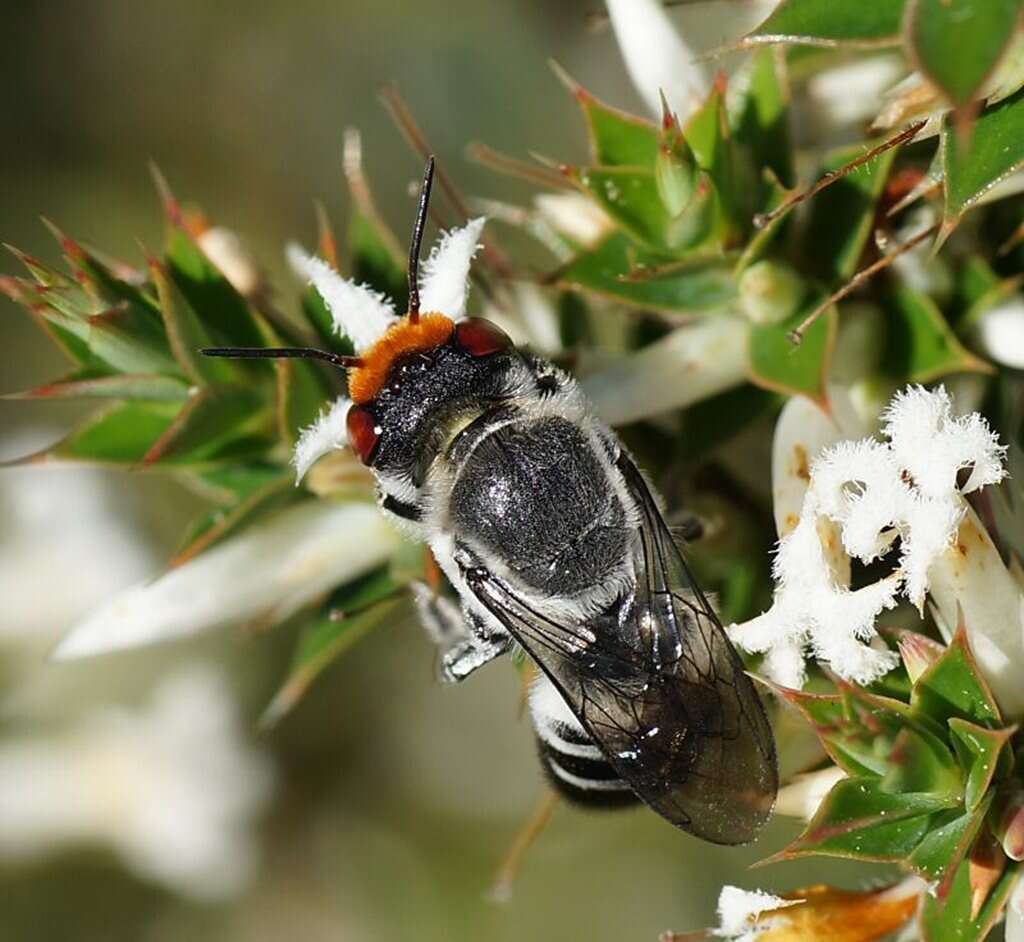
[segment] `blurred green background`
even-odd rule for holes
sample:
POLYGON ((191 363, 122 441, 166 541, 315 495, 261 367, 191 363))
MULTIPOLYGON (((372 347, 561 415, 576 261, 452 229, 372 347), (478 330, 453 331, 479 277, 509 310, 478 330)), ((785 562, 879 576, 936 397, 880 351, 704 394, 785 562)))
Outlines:
MULTIPOLYGON (((69 664, 48 664, 45 653, 73 621, 117 586, 160 572, 197 500, 165 477, 41 468, 2 472, 0 487, 0 938, 22 940, 385 940, 654 939, 661 930, 708 924, 721 883, 780 888, 837 876, 838 867, 791 865, 747 875, 747 864, 778 849, 796 827, 776 822, 753 848, 730 850, 703 845, 644 811, 594 816, 563 807, 526 861, 511 901, 500 906, 484 899, 496 865, 543 791, 528 725, 517 713, 518 681, 510 664, 497 664, 454 690, 434 683, 434 652, 408 615, 376 632, 337 663, 277 730, 260 735, 255 724, 286 668, 292 640, 287 628, 268 635, 236 629, 199 640, 69 664), (219 665, 240 708, 240 737, 274 764, 277 789, 250 822, 261 860, 245 887, 227 899, 205 904, 140 874, 98 840, 71 841, 16 854, 4 841, 4 757, 18 743, 56 741, 107 702, 142 709, 162 679, 196 660, 219 665)), ((4 100, 0 161, 0 238, 53 262, 60 255, 38 217, 49 216, 71 234, 134 262, 161 238, 162 220, 146 163, 155 159, 180 197, 201 203, 210 219, 240 231, 285 293, 294 288, 280 258, 286 238, 314 243, 313 199, 322 199, 336 220, 345 218, 340 158, 343 128, 362 130, 365 165, 386 218, 404 235, 411 215, 408 185, 421 170, 377 100, 380 83, 394 79, 429 135, 444 166, 470 194, 524 201, 529 191, 464 160, 465 145, 476 139, 521 156, 536 151, 569 159, 582 157, 584 140, 574 104, 547 67, 551 57, 612 103, 636 108, 610 33, 586 25, 594 4, 540 0, 301 0, 286 4, 185 0, 7 3, 0 14, 0 86, 4 100)), ((57 355, 22 312, 5 299, 0 301, 0 390, 25 389, 58 372, 57 355)), ((10 457, 57 438, 78 409, 58 404, 0 402, 0 455, 10 457)), ((733 15, 747 16, 746 4, 715 3, 689 14, 701 49, 737 34, 733 15)), ((44 780, 16 785, 45 791, 52 783, 44 780)), ((117 776, 106 784, 116 805, 117 776)))

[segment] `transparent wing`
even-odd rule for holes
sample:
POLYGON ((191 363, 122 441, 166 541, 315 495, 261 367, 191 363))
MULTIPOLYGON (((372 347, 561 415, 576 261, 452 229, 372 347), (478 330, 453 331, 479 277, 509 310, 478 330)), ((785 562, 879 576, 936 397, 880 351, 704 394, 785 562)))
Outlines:
POLYGON ((779 783, 772 731, 757 694, 711 606, 696 585, 640 473, 625 455, 618 465, 642 515, 634 558, 637 581, 635 597, 582 624, 563 624, 533 609, 505 582, 483 568, 467 572, 470 589, 535 659, 620 775, 644 802, 677 826, 705 840, 727 845, 751 841, 770 813, 779 783))

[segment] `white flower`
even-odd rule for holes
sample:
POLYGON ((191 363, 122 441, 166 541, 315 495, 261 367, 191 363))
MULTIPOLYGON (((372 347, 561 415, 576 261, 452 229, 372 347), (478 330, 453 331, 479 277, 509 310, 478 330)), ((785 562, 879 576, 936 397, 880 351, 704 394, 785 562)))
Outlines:
POLYGON ((712 936, 738 942, 780 942, 784 940, 841 938, 846 939, 886 938, 906 925, 916 912, 926 885, 920 877, 910 876, 895 884, 879 889, 855 892, 819 885, 800 891, 803 898, 781 898, 759 891, 748 891, 729 886, 723 888, 719 901, 719 926, 704 933, 695 933, 685 938, 707 938, 712 936))
POLYGON ((293 463, 296 469, 296 485, 301 481, 309 469, 319 458, 333 450, 343 448, 348 443, 346 419, 351 403, 347 397, 341 396, 318 416, 314 423, 303 431, 296 444, 293 457, 293 463))
POLYGON ((237 536, 225 541, 151 582, 126 590, 78 624, 61 642, 54 655, 57 659, 70 659, 192 635, 222 625, 272 614, 277 621, 308 605, 335 586, 360 576, 389 558, 401 542, 399 536, 373 505, 356 503, 334 504, 327 501, 305 501, 256 523, 237 536))
POLYGON ((721 890, 718 903, 719 927, 714 931, 717 936, 741 942, 751 942, 771 924, 770 919, 758 926, 759 918, 765 912, 787 908, 802 903, 800 899, 788 900, 758 890, 748 891, 734 886, 726 885, 721 890))
POLYGON ((818 72, 807 83, 807 95, 817 109, 820 118, 830 130, 848 129, 850 125, 858 125, 874 117, 878 110, 883 93, 899 78, 904 69, 901 58, 889 55, 874 55, 818 72))
POLYGON ((591 199, 574 190, 556 193, 543 193, 534 197, 534 205, 541 220, 557 233, 586 248, 592 248, 606 235, 614 229, 614 224, 605 211, 591 199))
POLYGON ((663 91, 669 103, 682 121, 694 110, 694 105, 708 95, 709 83, 703 65, 695 61, 696 56, 674 27, 660 0, 605 0, 614 32, 628 72, 637 91, 653 115, 660 117, 662 112, 660 95, 663 91))
POLYGON ((471 262, 479 247, 479 239, 486 221, 483 216, 469 221, 464 227, 444 233, 423 265, 422 281, 420 292, 422 309, 426 312, 439 312, 457 321, 465 318, 468 293, 468 278, 471 262))
MULTIPOLYGON (((895 606, 900 592, 921 610, 932 581, 939 590, 958 588, 957 600, 977 616, 979 604, 994 605, 993 599, 969 601, 971 587, 962 576, 966 563, 957 570, 959 582, 948 572, 962 525, 971 523, 964 494, 1003 479, 1003 451, 994 433, 979 415, 953 417, 951 399, 943 388, 931 392, 916 386, 895 396, 884 416, 885 443, 870 439, 840 442, 821 453, 810 465, 810 478, 797 525, 782 537, 773 569, 778 586, 771 610, 731 630, 734 640, 748 651, 766 653, 765 672, 779 683, 800 688, 805 678, 803 656, 807 648, 843 678, 865 684, 887 672, 898 661, 895 653, 873 645, 875 620, 882 610, 895 606), (835 540, 835 527, 846 554, 867 563, 887 553, 899 537, 901 553, 897 567, 887 576, 854 592, 848 589, 849 571, 828 558, 822 541, 835 540)), ((1003 705, 1013 711, 1024 702, 1024 694, 1012 692, 1007 664, 1020 663, 1024 639, 1020 639, 1018 594, 1003 586, 1016 613, 1009 626, 976 616, 968 624, 982 663, 1003 705), (983 654, 986 644, 996 649, 983 654)), ((994 569, 999 555, 985 560, 994 569)))
POLYGON ((263 272, 238 235, 232 230, 223 226, 215 226, 204 229, 196 238, 197 244, 210 261, 215 265, 234 288, 245 297, 252 297, 260 292, 264 286, 263 272))
POLYGON ((774 810, 776 814, 803 819, 808 822, 817 811, 821 803, 835 785, 845 777, 845 773, 836 766, 830 766, 814 772, 796 775, 784 786, 779 790, 774 810))
POLYGON ((1005 942, 1024 942, 1024 880, 1018 878, 1012 891, 1006 909, 1005 942))
POLYGON ((396 319, 395 306, 382 294, 343 277, 324 260, 308 255, 296 243, 287 246, 287 257, 294 271, 314 286, 328 308, 338 334, 351 340, 357 352, 370 348, 396 319))
MULTIPOLYGON (((6 468, 0 478, 0 642, 15 642, 49 646, 63 626, 114 593, 156 571, 158 564, 155 555, 123 513, 123 496, 110 473, 94 468, 65 466, 6 468)), ((59 436, 39 429, 6 439, 3 450, 12 454, 27 454, 59 436)))
POLYGON ((133 710, 107 707, 86 715, 72 728, 54 735, 8 741, 0 745, 0 857, 15 861, 36 858, 74 844, 108 845, 134 873, 201 901, 221 899, 237 893, 251 877, 258 858, 252 827, 271 794, 272 776, 268 761, 243 741, 238 717, 221 676, 196 667, 163 682, 147 707, 133 710))
POLYGON ((702 400, 741 383, 747 375, 747 339, 749 324, 743 319, 724 315, 701 318, 694 324, 678 328, 653 344, 619 359, 609 366, 583 378, 581 384, 602 420, 614 426, 671 411, 702 400))
POLYGON ((1024 369, 1024 297, 1016 295, 984 313, 975 327, 974 334, 979 347, 986 355, 1003 365, 1016 369, 1024 369))

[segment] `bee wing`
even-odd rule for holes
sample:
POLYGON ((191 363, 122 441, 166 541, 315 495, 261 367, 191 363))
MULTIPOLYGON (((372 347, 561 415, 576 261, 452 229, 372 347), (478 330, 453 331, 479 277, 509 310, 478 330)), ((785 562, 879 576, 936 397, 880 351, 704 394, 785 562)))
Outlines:
POLYGON ((467 572, 467 583, 480 600, 535 659, 614 767, 639 798, 672 823, 706 840, 727 845, 751 841, 770 813, 779 784, 773 735, 761 702, 716 615, 694 581, 641 474, 624 455, 618 465, 642 515, 634 560, 637 581, 634 602, 595 616, 585 624, 562 623, 530 606, 505 581, 481 568, 467 572))

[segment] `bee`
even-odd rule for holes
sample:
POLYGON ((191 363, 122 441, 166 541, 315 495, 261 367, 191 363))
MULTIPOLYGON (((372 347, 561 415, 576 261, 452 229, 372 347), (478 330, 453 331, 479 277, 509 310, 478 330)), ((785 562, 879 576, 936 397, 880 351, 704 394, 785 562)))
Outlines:
POLYGON ((235 357, 308 357, 326 360, 348 372, 347 441, 375 476, 380 507, 412 536, 425 542, 459 598, 460 605, 421 586, 414 592, 424 625, 441 650, 442 674, 449 681, 461 681, 483 665, 519 649, 539 668, 528 700, 542 763, 553 785, 569 799, 592 807, 644 803, 677 827, 716 844, 736 844, 752 840, 771 812, 779 782, 773 733, 757 693, 707 597, 696 583, 659 509, 657 497, 614 433, 599 421, 574 378, 545 359, 515 345, 495 323, 458 312, 421 311, 418 266, 434 168, 432 157, 425 172, 409 254, 409 310, 356 358, 305 348, 213 348, 204 354, 235 357))

